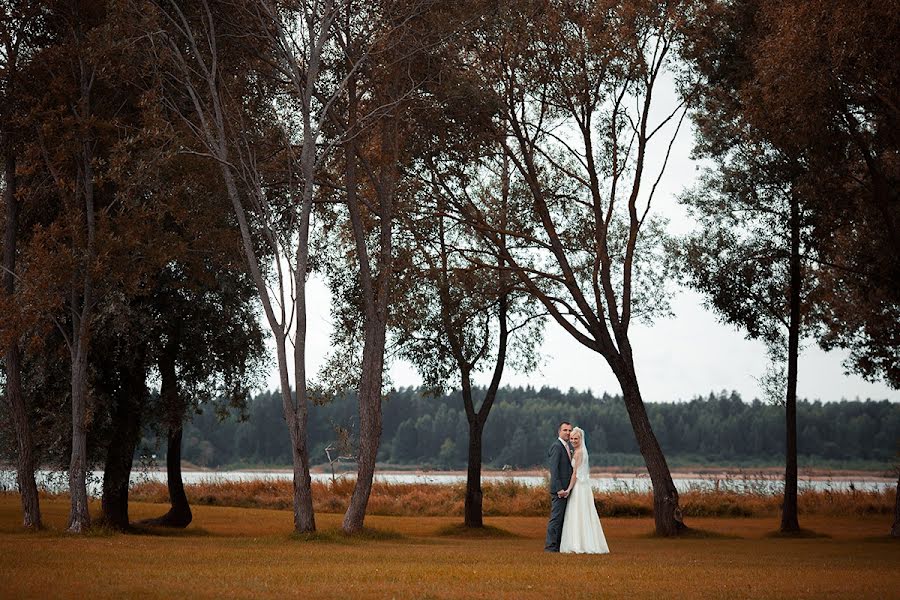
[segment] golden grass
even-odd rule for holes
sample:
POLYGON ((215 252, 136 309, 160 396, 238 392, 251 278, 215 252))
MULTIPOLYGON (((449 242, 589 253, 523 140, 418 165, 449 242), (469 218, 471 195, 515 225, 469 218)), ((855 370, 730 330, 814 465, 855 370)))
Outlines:
MULTIPOLYGON (((20 531, 18 497, 1 495, 0 506, 0 597, 21 598, 322 598, 546 598, 564 595, 568 598, 891 598, 900 586, 900 544, 885 537, 891 520, 882 516, 809 516, 800 524, 830 537, 802 539, 767 538, 779 521, 772 518, 696 518, 691 524, 712 535, 673 540, 648 537, 653 522, 646 518, 609 518, 602 520, 612 553, 604 556, 554 555, 542 553, 545 517, 492 517, 487 524, 515 535, 475 539, 445 534, 460 520, 454 517, 368 517, 366 523, 376 534, 349 539, 337 532, 341 514, 317 514, 318 534, 301 539, 291 535, 291 511, 247 508, 195 506, 195 521, 187 530, 173 534, 71 536, 63 533, 69 508, 65 499, 45 499, 41 507, 50 530, 34 534, 20 531)), ((134 502, 131 517, 136 520, 160 514, 163 505, 134 502)))
MULTIPOLYGON (((388 516, 462 516, 466 485, 410 484, 374 482, 368 509, 368 514, 388 516)), ((292 485, 289 480, 263 480, 236 481, 214 480, 186 486, 186 492, 192 504, 199 505, 289 509, 292 505, 292 485)), ((724 489, 690 490, 679 496, 685 517, 721 516, 726 517, 774 516, 780 512, 781 496, 764 491, 745 493, 724 489)), ((889 515, 893 513, 895 489, 882 491, 864 491, 802 490, 799 496, 800 513, 808 515, 889 515)), ((510 480, 486 481, 483 485, 485 516, 541 516, 549 513, 550 498, 544 487, 532 487, 510 480)), ((626 490, 595 493, 595 501, 601 517, 652 517, 652 497, 650 493, 626 490)), ((343 513, 353 489, 354 479, 339 479, 335 482, 313 482, 314 508, 316 512, 343 513)), ((147 482, 134 487, 131 494, 133 500, 166 504, 168 496, 165 483, 147 482)))

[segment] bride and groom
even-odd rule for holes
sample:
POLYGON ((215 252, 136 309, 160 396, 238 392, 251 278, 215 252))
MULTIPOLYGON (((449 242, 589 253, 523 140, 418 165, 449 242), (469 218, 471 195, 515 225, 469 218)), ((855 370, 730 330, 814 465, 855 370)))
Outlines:
POLYGON ((551 503, 551 514, 547 529, 545 551, 569 553, 608 553, 609 550, 595 506, 589 473, 589 458, 583 430, 577 427, 573 429, 570 423, 562 422, 558 430, 558 438, 548 451, 549 459, 551 503))

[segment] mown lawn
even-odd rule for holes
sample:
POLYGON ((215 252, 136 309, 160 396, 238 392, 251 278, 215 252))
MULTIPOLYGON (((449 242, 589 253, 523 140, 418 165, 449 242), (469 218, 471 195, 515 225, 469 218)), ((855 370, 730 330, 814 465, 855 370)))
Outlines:
MULTIPOLYGON (((806 517, 800 523, 824 537, 785 539, 768 537, 778 524, 774 518, 693 518, 689 524, 711 535, 673 540, 651 538, 652 520, 644 518, 607 518, 603 524, 613 554, 602 556, 549 555, 542 552, 545 520, 538 517, 494 517, 487 523, 506 532, 476 539, 446 534, 459 519, 447 517, 369 517, 366 524, 374 530, 362 539, 346 539, 336 531, 342 515, 317 514, 320 534, 309 540, 291 537, 291 512, 262 509, 196 506, 194 524, 178 534, 91 534, 78 538, 63 533, 68 509, 66 500, 44 500, 41 507, 50 530, 31 535, 20 530, 18 497, 0 494, 0 598, 286 598, 548 598, 563 595, 570 598, 676 597, 681 598, 900 598, 900 543, 885 537, 890 523, 883 517, 806 517)), ((130 510, 134 520, 164 513, 163 505, 135 503, 130 510)))

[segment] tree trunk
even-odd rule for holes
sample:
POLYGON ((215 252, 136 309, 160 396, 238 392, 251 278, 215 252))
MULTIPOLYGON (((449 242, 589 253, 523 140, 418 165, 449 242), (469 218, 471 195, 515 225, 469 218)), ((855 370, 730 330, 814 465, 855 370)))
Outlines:
POLYGON ((471 528, 483 528, 483 496, 481 483, 482 463, 482 439, 483 429, 477 418, 469 421, 468 461, 466 491, 464 509, 464 526, 471 528))
MULTIPOLYGON (((306 433, 308 415, 305 403, 305 366, 295 360, 295 380, 297 384, 297 405, 295 406, 288 375, 285 336, 275 333, 278 358, 283 414, 290 435, 292 455, 294 530, 298 533, 310 533, 316 530, 315 518, 312 500, 310 469, 306 433)), ((298 318, 305 319, 305 313, 298 318)))
POLYGON ((115 399, 115 407, 112 417, 113 432, 107 450, 104 472, 100 522, 104 525, 122 531, 129 528, 128 500, 129 487, 135 449, 140 438, 143 405, 146 398, 146 369, 142 357, 124 369, 115 399))
MULTIPOLYGON (((497 359, 491 381, 479 410, 475 412, 472 396, 470 374, 468 369, 462 369, 462 389, 467 418, 469 425, 469 446, 466 494, 464 506, 464 526, 474 528, 483 527, 483 496, 481 484, 481 475, 483 459, 482 452, 483 430, 498 391, 504 369, 509 335, 507 323, 508 298, 505 293, 500 296, 498 314, 499 330, 497 359)), ((502 273, 500 285, 504 285, 502 273)), ((501 261, 500 268, 504 267, 501 261)))
POLYGON ((143 525, 147 525, 178 528, 186 528, 192 521, 192 512, 184 488, 181 467, 181 450, 183 430, 182 425, 168 428, 166 465, 167 469, 167 483, 170 505, 170 510, 160 517, 139 522, 143 525))
POLYGON ((87 454, 86 445, 86 386, 87 368, 86 351, 85 347, 78 347, 73 354, 71 381, 72 399, 72 443, 69 474, 69 488, 71 505, 68 531, 75 533, 81 533, 90 527, 91 521, 89 512, 86 485, 87 454))
POLYGON ((316 531, 315 517, 311 489, 311 479, 308 449, 306 441, 306 436, 301 433, 301 428, 305 431, 305 422, 302 426, 298 423, 291 431, 293 476, 294 516, 294 530, 299 533, 308 533, 316 531))
POLYGON ((166 413, 167 431, 167 453, 166 457, 167 483, 170 505, 170 510, 160 517, 142 521, 141 524, 177 528, 186 528, 192 522, 192 512, 184 490, 181 468, 181 452, 183 429, 186 407, 178 390, 176 359, 179 345, 177 331, 170 332, 169 340, 157 361, 160 373, 160 396, 166 413))
POLYGON ((370 320, 366 324, 365 340, 363 354, 361 383, 359 391, 359 446, 357 459, 358 465, 357 480, 343 522, 342 529, 347 533, 354 533, 362 530, 368 501, 371 491, 374 475, 378 448, 382 431, 382 414, 381 409, 383 374, 384 352, 386 337, 386 328, 383 322, 370 320))
POLYGON ((624 366, 617 373, 622 389, 625 404, 640 451, 644 459, 653 488, 655 530, 657 535, 669 537, 678 535, 687 529, 682 519, 678 493, 674 485, 667 462, 651 426, 633 369, 624 366))
MULTIPOLYGON (((94 178, 92 160, 93 151, 89 139, 85 137, 80 140, 81 146, 78 182, 75 193, 76 199, 80 188, 84 199, 86 234, 85 260, 82 266, 83 271, 80 305, 74 283, 71 292, 71 308, 73 317, 71 347, 72 443, 69 476, 71 507, 68 531, 79 534, 91 526, 86 487, 87 452, 87 369, 89 346, 89 333, 94 301, 92 271, 94 267, 95 250, 94 178)), ((81 125, 89 120, 91 102, 90 95, 93 82, 93 75, 88 76, 88 66, 79 57, 81 93, 78 100, 79 108, 77 115, 81 125)))
POLYGON ((894 518, 894 522, 891 531, 891 537, 900 537, 900 475, 898 475, 898 480, 895 498, 894 518))
MULTIPOLYGON (((291 435, 294 496, 294 524, 296 532, 314 532, 316 528, 313 505, 308 444, 308 397, 306 367, 307 314, 306 282, 308 277, 309 232, 315 176, 315 139, 305 130, 302 166, 305 180, 295 267, 295 291, 296 321, 294 341, 294 365, 296 392, 296 404, 290 403, 291 414, 288 420, 291 435)), ((309 127, 308 112, 305 126, 309 127)))
MULTIPOLYGON (((21 384, 21 357, 17 337, 12 335, 4 353, 7 382, 6 396, 15 431, 17 444, 17 481, 21 501, 24 527, 31 529, 40 529, 42 525, 37 488, 34 473, 35 469, 31 426, 21 384)), ((18 220, 18 201, 16 197, 15 157, 7 153, 5 160, 5 171, 6 187, 4 193, 6 208, 2 282, 4 293, 11 296, 15 291, 15 270, 18 220)))
POLYGON ((788 350, 787 389, 785 407, 786 429, 786 462, 784 488, 784 498, 782 508, 781 531, 786 533, 799 531, 798 508, 797 420, 796 415, 800 318, 801 267, 800 262, 800 224, 799 201, 793 193, 790 200, 791 251, 790 256, 790 308, 788 350))

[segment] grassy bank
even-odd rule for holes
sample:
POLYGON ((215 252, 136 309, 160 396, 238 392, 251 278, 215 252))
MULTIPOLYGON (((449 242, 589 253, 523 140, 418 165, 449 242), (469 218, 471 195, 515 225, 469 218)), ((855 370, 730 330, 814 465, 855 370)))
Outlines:
MULTIPOLYGON (((466 485, 406 484, 375 482, 369 504, 369 514, 389 516, 462 516, 466 485)), ((261 480, 239 481, 213 480, 185 486, 188 497, 194 505, 289 509, 292 505, 292 483, 287 480, 261 480)), ((724 484, 717 489, 695 489, 681 494, 681 504, 686 517, 766 517, 778 514, 782 497, 761 486, 757 491, 736 492, 724 484)), ((893 511, 895 491, 822 490, 802 490, 799 499, 800 512, 804 515, 840 516, 890 515, 893 511)), ((484 511, 487 516, 541 516, 549 513, 549 496, 543 487, 530 487, 512 480, 488 480, 483 484, 484 511)), ((652 494, 624 489, 619 491, 594 493, 596 505, 601 517, 644 517, 652 515, 652 494)), ((354 483, 352 479, 339 479, 335 482, 313 482, 314 509, 318 512, 342 513, 346 508, 354 483)), ((165 483, 147 482, 134 487, 130 496, 135 501, 165 503, 168 497, 165 483)))
MULTIPOLYGON (((707 532, 705 536, 674 540, 650 538, 651 518, 606 518, 602 523, 613 553, 601 556, 548 555, 542 552, 545 517, 492 517, 486 522, 507 535, 478 538, 447 534, 460 519, 453 517, 368 517, 371 534, 350 540, 337 532, 341 514, 318 513, 319 534, 300 538, 291 535, 291 512, 245 508, 195 506, 195 521, 185 532, 148 532, 142 535, 95 533, 76 538, 63 533, 69 508, 63 499, 45 499, 42 509, 50 530, 35 534, 20 531, 18 498, 2 494, 0 504, 0 596, 12 598, 298 598, 545 598, 563 595, 570 599, 593 598, 890 598, 900 586, 900 544, 887 539, 884 517, 808 516, 802 523, 823 536, 805 539, 777 539, 769 535, 776 525, 769 518, 696 518, 691 524, 707 532)), ((137 502, 131 506, 133 520, 158 515, 164 506, 137 502)))

